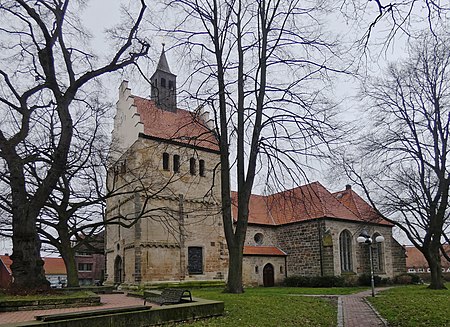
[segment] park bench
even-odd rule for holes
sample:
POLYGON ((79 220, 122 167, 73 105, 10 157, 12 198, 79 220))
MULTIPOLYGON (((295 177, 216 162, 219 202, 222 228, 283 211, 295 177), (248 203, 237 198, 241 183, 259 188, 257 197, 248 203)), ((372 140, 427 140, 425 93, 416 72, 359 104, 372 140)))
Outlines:
POLYGON ((192 296, 190 291, 185 289, 167 288, 163 290, 159 296, 152 296, 144 298, 144 306, 148 302, 155 303, 159 305, 172 304, 176 304, 184 302, 192 302, 192 296))
POLYGON ((99 316, 104 315, 122 313, 133 312, 137 311, 150 310, 152 306, 139 305, 137 306, 133 306, 110 308, 100 309, 75 312, 70 312, 57 314, 39 315, 35 316, 35 319, 41 321, 46 322, 63 320, 83 318, 99 316))

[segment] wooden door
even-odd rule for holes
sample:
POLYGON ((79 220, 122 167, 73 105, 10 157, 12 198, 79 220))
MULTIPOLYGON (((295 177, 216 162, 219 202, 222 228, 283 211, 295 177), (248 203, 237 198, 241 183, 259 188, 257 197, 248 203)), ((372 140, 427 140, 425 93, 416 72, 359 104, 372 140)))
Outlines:
POLYGON ((274 268, 272 264, 269 263, 265 265, 263 269, 263 279, 264 287, 270 287, 274 286, 274 268))

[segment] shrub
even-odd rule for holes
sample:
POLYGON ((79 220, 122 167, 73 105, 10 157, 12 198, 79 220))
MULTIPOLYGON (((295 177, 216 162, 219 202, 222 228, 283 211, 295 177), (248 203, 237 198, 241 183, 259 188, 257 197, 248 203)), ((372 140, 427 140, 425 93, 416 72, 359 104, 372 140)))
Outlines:
POLYGON ((400 284, 404 285, 409 284, 420 284, 422 281, 419 275, 415 274, 404 273, 406 274, 397 275, 394 279, 394 283, 396 284, 400 284))
MULTIPOLYGON (((361 275, 358 278, 358 282, 360 286, 371 286, 371 275, 366 273, 361 275)), ((380 276, 376 275, 374 275, 374 285, 377 286, 381 285, 382 283, 382 279, 380 276)))

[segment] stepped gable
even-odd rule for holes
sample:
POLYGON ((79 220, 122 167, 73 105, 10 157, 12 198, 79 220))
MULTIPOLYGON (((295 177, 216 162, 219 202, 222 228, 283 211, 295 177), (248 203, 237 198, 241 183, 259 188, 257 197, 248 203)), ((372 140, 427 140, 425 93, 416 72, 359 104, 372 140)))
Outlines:
POLYGON ((336 198, 349 209, 358 216, 361 221, 369 222, 384 225, 393 226, 393 224, 387 221, 372 208, 374 207, 371 206, 355 192, 352 189, 350 185, 347 185, 345 190, 333 193, 336 198))
MULTIPOLYGON (((361 222, 366 222, 391 225, 379 216, 374 217, 375 212, 365 201, 352 191, 350 194, 339 195, 341 192, 333 194, 318 182, 315 182, 292 189, 267 196, 259 195, 251 195, 249 206, 249 224, 269 225, 274 226, 322 218, 330 218, 361 222)), ((237 216, 237 192, 232 192, 232 206, 233 216, 235 221, 237 216)))
POLYGON ((212 132, 205 126, 206 124, 199 116, 192 112, 178 108, 174 111, 169 111, 158 108, 153 100, 142 98, 137 96, 133 96, 135 105, 141 121, 144 126, 144 134, 148 136, 160 139, 178 142, 217 151, 219 150, 217 141, 212 132))

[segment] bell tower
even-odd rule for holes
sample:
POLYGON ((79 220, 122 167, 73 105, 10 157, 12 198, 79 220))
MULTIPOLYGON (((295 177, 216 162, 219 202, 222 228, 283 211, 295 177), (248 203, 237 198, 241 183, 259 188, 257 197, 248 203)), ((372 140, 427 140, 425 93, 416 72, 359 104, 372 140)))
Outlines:
POLYGON ((151 83, 151 99, 154 100, 158 107, 161 109, 174 112, 177 110, 176 93, 176 75, 172 74, 169 67, 166 57, 164 48, 165 44, 163 44, 162 52, 155 72, 150 79, 151 83))

